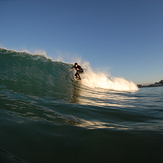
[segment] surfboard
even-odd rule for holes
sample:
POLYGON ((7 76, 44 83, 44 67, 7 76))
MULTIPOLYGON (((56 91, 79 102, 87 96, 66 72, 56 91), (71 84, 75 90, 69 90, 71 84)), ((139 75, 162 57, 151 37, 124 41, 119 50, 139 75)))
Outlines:
POLYGON ((74 77, 74 80, 77 81, 81 81, 81 79, 78 79, 74 77))

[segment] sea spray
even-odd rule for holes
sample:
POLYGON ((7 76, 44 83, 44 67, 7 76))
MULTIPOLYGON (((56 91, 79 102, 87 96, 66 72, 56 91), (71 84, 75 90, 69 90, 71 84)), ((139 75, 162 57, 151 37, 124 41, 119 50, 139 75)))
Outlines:
POLYGON ((94 88, 98 88, 109 89, 123 91, 134 91, 138 90, 138 87, 133 82, 125 80, 124 78, 112 77, 108 77, 110 76, 106 73, 102 72, 95 72, 89 67, 82 76, 83 77, 82 84, 83 84, 89 87, 94 88))
POLYGON ((93 71, 89 63, 90 62, 83 61, 80 59, 76 59, 76 62, 84 68, 84 72, 85 73, 81 74, 82 80, 82 84, 88 87, 93 88, 97 88, 108 89, 122 91, 137 91, 138 89, 137 85, 131 81, 127 81, 127 80, 121 77, 114 77, 110 75, 107 71, 103 72, 104 71, 93 71))

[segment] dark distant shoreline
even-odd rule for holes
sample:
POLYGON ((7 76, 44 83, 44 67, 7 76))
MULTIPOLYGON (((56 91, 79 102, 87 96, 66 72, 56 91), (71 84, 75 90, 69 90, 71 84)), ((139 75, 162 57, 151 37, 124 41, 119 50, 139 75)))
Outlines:
POLYGON ((140 84, 136 85, 139 87, 137 88, 141 88, 152 87, 158 87, 163 86, 163 84, 151 84, 147 85, 140 84))

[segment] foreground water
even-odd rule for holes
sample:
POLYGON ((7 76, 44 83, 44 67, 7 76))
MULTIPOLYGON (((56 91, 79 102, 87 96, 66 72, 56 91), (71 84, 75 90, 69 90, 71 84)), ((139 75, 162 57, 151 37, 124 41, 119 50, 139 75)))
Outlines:
POLYGON ((72 75, 65 72, 72 66, 61 62, 52 62, 51 60, 41 56, 34 56, 24 53, 19 53, 12 51, 1 49, 0 58, 0 149, 0 162, 27 162, 31 163, 42 162, 95 162, 128 162, 132 163, 143 162, 163 162, 162 154, 163 152, 163 87, 147 88, 137 89, 132 83, 122 80, 120 86, 116 79, 106 81, 107 85, 104 89, 100 88, 101 80, 94 80, 93 82, 87 79, 83 83, 71 81, 72 75), (112 85, 112 89, 108 89, 108 84, 112 85), (114 88, 117 84, 118 89, 114 88), (88 81, 90 85, 86 85, 88 81))

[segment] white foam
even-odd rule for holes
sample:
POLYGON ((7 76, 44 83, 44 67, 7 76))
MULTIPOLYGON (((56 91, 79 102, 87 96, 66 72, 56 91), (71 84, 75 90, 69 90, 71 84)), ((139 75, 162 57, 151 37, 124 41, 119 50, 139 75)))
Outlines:
POLYGON ((95 72, 89 67, 82 76, 82 84, 83 84, 89 87, 94 88, 99 88, 108 89, 124 91, 134 91, 138 90, 138 88, 136 84, 130 81, 128 81, 123 78, 113 77, 109 77, 108 73, 104 72, 95 72))

